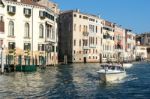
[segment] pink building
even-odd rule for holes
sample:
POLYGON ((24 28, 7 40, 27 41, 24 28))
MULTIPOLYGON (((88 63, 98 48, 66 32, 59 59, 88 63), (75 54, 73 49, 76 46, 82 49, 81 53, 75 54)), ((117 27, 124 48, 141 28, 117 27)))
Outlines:
POLYGON ((122 28, 122 27, 115 25, 115 29, 114 33, 115 39, 114 38, 115 49, 123 49, 124 46, 124 42, 125 38, 124 37, 125 33, 125 29, 122 28))
POLYGON ((120 61, 123 60, 125 49, 125 29, 124 29, 121 27, 117 25, 115 25, 114 37, 115 37, 114 41, 114 45, 116 54, 116 58, 117 56, 119 61, 120 59, 120 61))

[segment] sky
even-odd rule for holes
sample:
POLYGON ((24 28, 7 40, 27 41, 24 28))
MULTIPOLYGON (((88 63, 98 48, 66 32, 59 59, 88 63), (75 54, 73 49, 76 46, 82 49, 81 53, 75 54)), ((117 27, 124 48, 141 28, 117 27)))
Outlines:
POLYGON ((63 11, 67 10, 71 10, 80 9, 81 12, 83 12, 91 14, 100 15, 102 19, 105 19, 111 22, 118 23, 116 24, 123 26, 121 27, 133 30, 133 32, 138 34, 146 32, 150 32, 150 0, 51 0, 58 4, 59 8, 63 11))

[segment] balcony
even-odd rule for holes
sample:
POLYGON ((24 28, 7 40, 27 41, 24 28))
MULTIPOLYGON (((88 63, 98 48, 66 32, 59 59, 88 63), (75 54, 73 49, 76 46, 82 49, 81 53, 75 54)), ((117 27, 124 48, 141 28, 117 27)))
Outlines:
POLYGON ((7 8, 7 12, 11 15, 14 15, 16 11, 16 7, 14 6, 9 6, 8 4, 7 8))
POLYGON ((83 46, 84 51, 85 50, 88 50, 89 48, 89 46, 83 46))
POLYGON ((90 44, 89 47, 92 48, 96 48, 96 44, 90 44))
POLYGON ((24 14, 26 17, 30 17, 31 15, 31 9, 24 8, 24 14))
POLYGON ((43 19, 46 17, 46 12, 44 11, 39 11, 39 16, 42 20, 43 19))
POLYGON ((83 35, 84 36, 88 36, 89 34, 89 32, 85 32, 84 30, 83 35))

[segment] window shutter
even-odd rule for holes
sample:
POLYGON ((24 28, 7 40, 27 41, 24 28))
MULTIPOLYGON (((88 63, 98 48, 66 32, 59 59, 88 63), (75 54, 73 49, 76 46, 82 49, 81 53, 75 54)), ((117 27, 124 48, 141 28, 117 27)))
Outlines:
POLYGON ((29 13, 31 16, 31 9, 29 9, 29 13))
POLYGON ((13 6, 13 12, 16 12, 16 7, 13 6))
POLYGON ((45 18, 46 16, 46 12, 44 10, 43 15, 45 18))
POLYGON ((7 11, 9 12, 9 4, 7 7, 7 11))
POLYGON ((28 43, 28 49, 31 50, 31 45, 32 44, 28 43))

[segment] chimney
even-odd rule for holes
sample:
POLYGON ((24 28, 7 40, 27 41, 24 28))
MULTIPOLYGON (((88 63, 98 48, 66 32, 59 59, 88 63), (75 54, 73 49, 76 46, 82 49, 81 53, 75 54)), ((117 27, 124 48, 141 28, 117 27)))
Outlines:
POLYGON ((78 9, 76 9, 76 12, 80 12, 80 10, 78 9))

